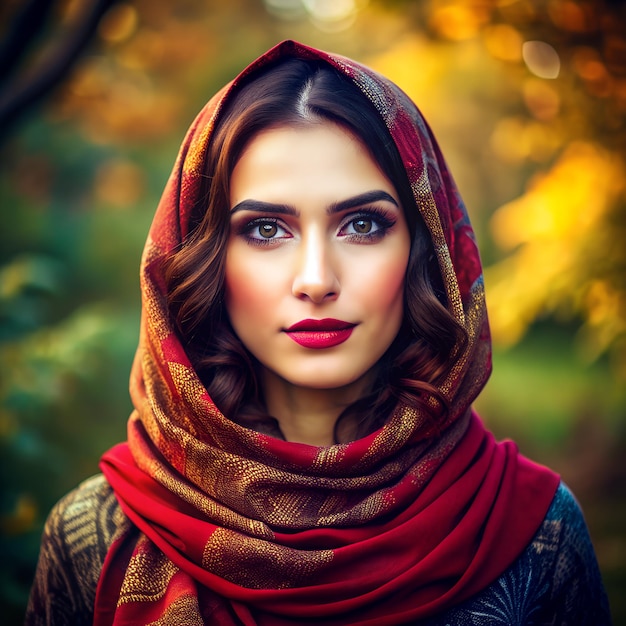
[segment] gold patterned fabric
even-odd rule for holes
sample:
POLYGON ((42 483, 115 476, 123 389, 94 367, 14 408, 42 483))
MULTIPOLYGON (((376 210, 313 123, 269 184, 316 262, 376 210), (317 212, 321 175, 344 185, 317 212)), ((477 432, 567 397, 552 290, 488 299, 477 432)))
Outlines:
POLYGON ((104 455, 101 467, 127 516, 143 535, 129 556, 121 542, 114 543, 105 561, 96 603, 99 624, 306 624, 401 624, 432 615, 479 592, 505 570, 525 548, 540 525, 558 485, 558 477, 520 457, 513 443, 497 444, 470 407, 490 374, 491 355, 480 260, 468 216, 434 139, 415 105, 393 84, 357 63, 287 40, 258 59, 208 103, 189 129, 153 221, 140 268, 143 305, 140 342, 131 377, 131 393, 135 409, 128 424, 128 440, 104 455), (404 162, 418 210, 431 235, 451 312, 467 332, 468 342, 440 390, 451 408, 441 435, 431 436, 426 409, 399 405, 380 430, 350 443, 321 448, 284 441, 240 426, 220 413, 194 370, 175 331, 167 308, 160 262, 178 247, 189 230, 189 217, 200 192, 206 151, 223 104, 236 96, 241 82, 266 69, 277 59, 292 57, 319 60, 337 69, 362 92, 380 114, 404 162))

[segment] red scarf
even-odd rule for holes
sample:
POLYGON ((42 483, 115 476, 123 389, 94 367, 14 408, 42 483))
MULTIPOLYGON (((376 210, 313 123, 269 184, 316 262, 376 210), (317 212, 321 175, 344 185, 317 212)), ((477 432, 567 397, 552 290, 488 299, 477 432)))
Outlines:
POLYGON ((490 375, 491 356, 480 261, 467 214, 434 139, 416 108, 398 88, 362 65, 291 42, 284 42, 261 57, 208 103, 190 128, 154 219, 142 261, 143 314, 140 343, 130 382, 135 410, 129 421, 128 440, 104 455, 101 466, 125 513, 141 532, 139 541, 117 540, 107 555, 96 598, 96 624, 185 623, 286 625, 307 623, 344 624, 404 624, 441 612, 484 589, 514 562, 538 530, 558 486, 557 475, 522 458, 512 442, 497 444, 469 408, 490 375), (422 410, 399 407, 381 430, 351 443, 322 448, 282 441, 241 427, 220 414, 195 373, 169 322, 159 261, 175 249, 188 230, 188 216, 197 199, 206 148, 224 100, 236 95, 241 79, 286 56, 322 60, 339 70, 364 93, 380 113, 404 161, 418 208, 431 234, 451 312, 467 331, 469 341, 456 366, 440 388, 451 409, 442 436, 428 437, 422 410))

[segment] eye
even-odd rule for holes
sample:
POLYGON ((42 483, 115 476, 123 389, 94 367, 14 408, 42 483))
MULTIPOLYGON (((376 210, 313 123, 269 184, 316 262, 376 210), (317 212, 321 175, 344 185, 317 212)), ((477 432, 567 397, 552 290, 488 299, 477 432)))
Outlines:
POLYGON ((258 226, 258 233, 261 237, 266 238, 273 238, 278 232, 278 226, 274 223, 266 223, 258 226))
POLYGON ((289 232, 274 219, 260 218, 251 221, 244 225, 240 232, 250 241, 256 243, 267 243, 282 239, 291 238, 289 232))
POLYGON ((383 237, 386 233, 395 223, 395 218, 387 211, 380 211, 374 207, 368 210, 355 215, 349 216, 340 229, 338 235, 356 242, 372 242, 383 237))
POLYGON ((351 226, 354 232, 360 234, 367 234, 371 232, 374 227, 375 223, 372 219, 358 218, 350 222, 348 226, 351 226))

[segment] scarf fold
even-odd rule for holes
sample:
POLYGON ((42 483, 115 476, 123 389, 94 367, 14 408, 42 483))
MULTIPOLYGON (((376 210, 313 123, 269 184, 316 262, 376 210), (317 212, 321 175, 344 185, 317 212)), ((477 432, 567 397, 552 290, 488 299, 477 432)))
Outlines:
POLYGON ((154 219, 142 259, 142 316, 140 342, 131 376, 131 394, 135 409, 128 423, 128 441, 105 453, 100 466, 126 514, 140 532, 140 539, 131 549, 123 539, 109 549, 96 597, 96 624, 205 623, 279 626, 306 623, 345 624, 402 624, 436 614, 484 589, 514 562, 538 530, 558 486, 557 475, 524 459, 512 442, 496 443, 470 407, 491 373, 491 355, 480 260, 467 214, 435 140, 417 109, 395 85, 355 62, 287 40, 258 59, 208 103, 189 129, 154 219), (440 390, 451 408, 442 432, 434 438, 424 426, 428 419, 423 410, 400 406, 380 430, 354 442, 322 448, 287 442, 241 427, 221 414, 209 397, 181 345, 168 317, 160 261, 176 248, 189 230, 189 217, 199 193, 204 157, 218 115, 229 98, 235 97, 242 81, 286 56, 320 60, 337 69, 358 87, 382 117, 404 161, 417 207, 431 235, 451 313, 466 329, 469 342, 440 390))

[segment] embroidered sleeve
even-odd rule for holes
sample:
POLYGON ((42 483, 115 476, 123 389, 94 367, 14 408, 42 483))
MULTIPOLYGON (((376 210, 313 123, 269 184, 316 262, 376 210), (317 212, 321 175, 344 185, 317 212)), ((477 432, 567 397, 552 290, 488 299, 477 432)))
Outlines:
POLYGON ((107 550, 116 535, 127 530, 129 523, 123 515, 112 491, 102 476, 94 476, 64 497, 52 510, 47 520, 42 539, 39 560, 26 614, 25 626, 87 625, 92 623, 96 586, 107 550))
POLYGON ((531 543, 514 564, 486 589, 461 605, 424 622, 424 626, 496 626, 611 626, 611 621, 607 598, 587 528, 580 507, 567 487, 561 484, 543 523, 531 543))
POLYGON ((580 508, 571 492, 563 484, 558 492, 551 510, 556 518, 560 518, 562 530, 560 548, 556 556, 552 578, 551 604, 555 615, 553 624, 564 625, 575 624, 593 626, 603 626, 611 624, 608 602, 598 565, 589 534, 580 508))

